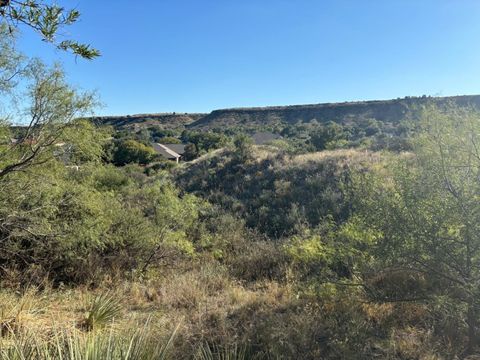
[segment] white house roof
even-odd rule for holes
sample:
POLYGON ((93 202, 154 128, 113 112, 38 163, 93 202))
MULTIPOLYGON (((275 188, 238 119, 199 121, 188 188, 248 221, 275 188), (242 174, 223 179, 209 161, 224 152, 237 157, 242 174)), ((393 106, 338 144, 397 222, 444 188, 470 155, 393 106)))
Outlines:
POLYGON ((167 144, 154 143, 153 148, 160 154, 169 159, 177 159, 181 157, 184 152, 184 149, 185 145, 181 144, 167 144), (178 152, 176 151, 174 150, 178 150, 178 152))

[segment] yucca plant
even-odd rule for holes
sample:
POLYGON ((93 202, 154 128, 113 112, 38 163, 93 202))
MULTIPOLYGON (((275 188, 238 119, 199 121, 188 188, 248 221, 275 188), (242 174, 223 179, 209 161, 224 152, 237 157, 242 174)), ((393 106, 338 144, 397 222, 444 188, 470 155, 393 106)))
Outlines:
POLYGON ((85 330, 90 331, 99 328, 103 327, 107 324, 112 321, 120 315, 122 310, 122 307, 119 301, 114 297, 108 294, 101 294, 93 299, 92 303, 86 308, 88 309, 85 317, 80 323, 80 327, 85 330))
POLYGON ((84 333, 77 331, 70 333, 63 331, 58 331, 53 339, 45 340, 39 338, 37 334, 25 333, 13 337, 10 345, 0 347, 0 359, 5 360, 84 360, 164 360, 169 358, 168 353, 172 345, 178 326, 166 341, 160 341, 148 325, 134 332, 115 333, 113 329, 107 331, 84 333))

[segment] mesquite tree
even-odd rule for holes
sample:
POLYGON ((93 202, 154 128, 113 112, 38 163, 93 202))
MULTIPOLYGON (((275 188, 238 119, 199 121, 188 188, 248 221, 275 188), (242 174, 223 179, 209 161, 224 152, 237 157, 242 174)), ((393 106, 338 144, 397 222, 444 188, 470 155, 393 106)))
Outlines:
MULTIPOLYGON (((480 117, 478 113, 461 110, 440 111, 431 107, 424 110, 422 124, 423 130, 414 138, 415 149, 414 153, 395 158, 373 174, 362 175, 357 195, 360 200, 358 206, 360 216, 355 220, 359 227, 377 234, 368 251, 377 260, 375 265, 377 273, 385 269, 417 273, 430 284, 434 282, 434 286, 425 286, 414 294, 403 293, 386 301, 423 301, 433 303, 441 300, 446 302, 450 318, 455 313, 463 321, 467 342, 465 354, 473 353, 478 342, 478 333, 480 309, 480 117)), ((361 231, 354 234, 358 237, 361 231)))
POLYGON ((48 67, 38 60, 28 60, 17 53, 8 37, 2 35, 7 31, 5 27, 0 27, 0 49, 6 50, 0 54, 0 91, 2 100, 0 110, 0 180, 13 172, 22 171, 29 167, 44 163, 52 158, 56 148, 67 141, 66 136, 70 137, 68 144, 79 141, 81 136, 73 136, 73 129, 83 126, 77 119, 92 110, 96 103, 96 97, 94 93, 77 91, 67 83, 62 69, 58 66, 48 67), (10 126, 13 121, 20 125, 14 128, 10 126))

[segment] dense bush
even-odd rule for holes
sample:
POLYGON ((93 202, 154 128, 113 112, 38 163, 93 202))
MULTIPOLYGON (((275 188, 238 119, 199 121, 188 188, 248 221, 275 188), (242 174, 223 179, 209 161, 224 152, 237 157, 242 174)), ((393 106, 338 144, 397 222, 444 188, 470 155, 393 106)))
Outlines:
POLYGON ((30 173, 15 174, 3 188, 0 197, 2 205, 0 209, 2 246, 0 250, 0 262, 3 268, 15 269, 35 281, 41 281, 42 277, 49 277, 57 282, 89 282, 98 280, 102 273, 120 270, 126 273, 157 264, 158 257, 168 249, 171 256, 182 255, 193 256, 195 252, 194 244, 189 240, 195 236, 200 239, 203 235, 196 230, 200 225, 197 220, 203 205, 201 201, 190 195, 180 198, 174 187, 166 180, 153 181, 136 172, 131 173, 109 166, 82 165, 78 170, 66 168, 61 163, 51 162, 48 166, 35 169, 36 182, 32 183, 30 173))
POLYGON ((113 153, 113 163, 120 166, 131 163, 146 164, 150 162, 155 158, 156 154, 155 150, 152 148, 134 140, 126 140, 115 143, 113 153))
POLYGON ((281 134, 293 147, 296 153, 305 153, 313 151, 329 150, 351 148, 358 148, 375 150, 406 151, 412 149, 409 138, 414 127, 413 122, 405 121, 398 123, 383 122, 373 119, 365 119, 361 118, 354 121, 335 122, 331 121, 319 122, 315 120, 305 123, 291 124, 286 126, 281 130, 281 134))
POLYGON ((187 160, 191 160, 212 150, 220 148, 224 146, 228 143, 228 139, 225 135, 211 132, 201 132, 185 130, 182 134, 181 137, 182 142, 187 143, 193 144, 195 146, 190 148, 187 152, 187 160))

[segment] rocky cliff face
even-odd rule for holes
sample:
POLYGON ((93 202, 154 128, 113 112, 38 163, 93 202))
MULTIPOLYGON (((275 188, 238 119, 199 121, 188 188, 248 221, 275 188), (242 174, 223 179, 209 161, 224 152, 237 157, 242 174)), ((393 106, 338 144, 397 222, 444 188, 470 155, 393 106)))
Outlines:
POLYGON ((142 114, 122 116, 114 116, 92 117, 91 120, 98 125, 106 125, 113 126, 118 129, 133 129, 137 130, 151 126, 158 126, 167 129, 171 129, 182 128, 206 116, 208 114, 193 113, 189 114, 165 113, 161 113, 157 114, 142 114))
POLYGON ((472 96, 438 97, 413 97, 393 100, 337 103, 327 103, 323 104, 257 108, 245 108, 217 110, 189 125, 190 128, 206 130, 228 126, 256 125, 261 126, 268 126, 280 123, 286 123, 309 122, 313 120, 320 122, 332 121, 346 123, 361 119, 372 119, 394 123, 405 119, 414 112, 420 106, 431 102, 441 107, 449 105, 464 107, 470 106, 480 110, 480 95, 472 96))
POLYGON ((316 121, 321 122, 333 121, 345 124, 363 119, 373 119, 384 122, 395 123, 404 120, 413 115, 420 106, 432 103, 440 107, 450 106, 471 107, 480 111, 480 95, 471 95, 467 96, 439 97, 410 97, 392 100, 317 104, 255 108, 239 108, 216 110, 208 114, 195 113, 187 114, 144 114, 124 116, 117 116, 95 117, 91 119, 98 125, 110 125, 120 129, 138 129, 151 126, 158 126, 168 129, 189 128, 193 130, 203 130, 220 129, 233 126, 240 127, 244 126, 253 127, 267 127, 279 124, 316 121))

